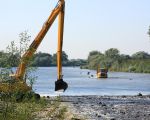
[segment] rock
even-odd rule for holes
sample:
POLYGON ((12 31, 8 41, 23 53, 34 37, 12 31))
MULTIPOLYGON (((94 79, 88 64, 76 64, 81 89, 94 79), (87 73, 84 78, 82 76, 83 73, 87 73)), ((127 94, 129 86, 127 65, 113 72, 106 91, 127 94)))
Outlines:
POLYGON ((120 113, 125 114, 125 112, 124 111, 120 111, 120 113))
POLYGON ((114 118, 110 118, 110 120, 117 120, 114 118))
POLYGON ((93 104, 90 106, 95 106, 93 104))
POLYGON ((140 93, 136 96, 143 96, 142 93, 140 93))
POLYGON ((105 107, 107 105, 103 103, 102 106, 105 107))
POLYGON ((100 104, 102 104, 102 102, 97 103, 100 104))
POLYGON ((98 118, 102 116, 96 113, 95 116, 99 117, 98 118))
POLYGON ((77 102, 73 102, 73 104, 80 104, 77 102))

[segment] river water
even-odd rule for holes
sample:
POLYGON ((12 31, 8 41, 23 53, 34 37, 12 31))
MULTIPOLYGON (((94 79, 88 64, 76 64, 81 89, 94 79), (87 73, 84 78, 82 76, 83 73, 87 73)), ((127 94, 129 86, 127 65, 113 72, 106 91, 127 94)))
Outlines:
MULTIPOLYGON (((94 75, 95 77, 96 71, 90 70, 81 69, 78 67, 65 67, 63 68, 63 72, 64 78, 62 79, 68 83, 68 89, 61 95, 136 95, 139 93, 146 94, 144 95, 150 94, 150 74, 133 73, 117 72, 108 72, 108 78, 106 79, 98 79, 94 77, 92 79, 88 74, 87 76, 87 72, 90 72, 90 75, 94 75)), ((40 67, 35 74, 38 78, 35 83, 33 87, 34 90, 41 95, 45 95, 54 96, 58 94, 54 91, 54 90, 57 73, 57 68, 55 67, 40 67)))

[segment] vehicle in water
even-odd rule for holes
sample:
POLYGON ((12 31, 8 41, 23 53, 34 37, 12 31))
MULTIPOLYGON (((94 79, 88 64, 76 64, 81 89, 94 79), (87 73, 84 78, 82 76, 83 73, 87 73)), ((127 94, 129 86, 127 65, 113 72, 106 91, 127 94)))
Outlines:
POLYGON ((106 68, 98 68, 97 71, 97 78, 107 78, 109 76, 107 75, 108 69, 106 68))

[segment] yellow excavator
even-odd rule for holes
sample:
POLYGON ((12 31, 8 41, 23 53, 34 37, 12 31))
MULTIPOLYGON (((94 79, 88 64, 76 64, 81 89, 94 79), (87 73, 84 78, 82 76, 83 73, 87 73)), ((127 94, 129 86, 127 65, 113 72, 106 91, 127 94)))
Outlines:
POLYGON ((98 65, 97 70, 97 75, 96 73, 97 78, 107 78, 109 76, 107 75, 108 69, 106 68, 100 68, 100 65, 98 65))
POLYGON ((52 11, 52 12, 45 23, 44 24, 42 28, 38 34, 35 38, 31 45, 30 44, 29 48, 22 57, 21 60, 21 61, 17 69, 15 74, 13 75, 12 75, 15 79, 15 80, 19 81, 23 81, 23 77, 24 77, 27 65, 29 62, 29 60, 33 55, 39 46, 46 34, 52 25, 58 15, 58 40, 57 57, 57 81, 55 83, 55 91, 63 90, 64 91, 68 88, 68 84, 64 81, 63 82, 62 67, 62 55, 63 37, 64 23, 65 5, 65 0, 59 0, 56 6, 52 11))

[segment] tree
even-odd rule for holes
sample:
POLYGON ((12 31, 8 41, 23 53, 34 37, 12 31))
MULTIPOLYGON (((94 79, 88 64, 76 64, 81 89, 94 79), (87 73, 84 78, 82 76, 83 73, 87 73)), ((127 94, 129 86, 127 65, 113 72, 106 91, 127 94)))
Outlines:
POLYGON ((66 65, 65 66, 68 64, 69 60, 68 59, 68 55, 64 52, 66 51, 62 51, 62 65, 66 65))
MULTIPOLYGON (((115 48, 111 48, 105 51, 105 63, 107 68, 110 68, 112 66, 113 63, 117 64, 119 62, 120 59, 120 54, 119 54, 120 53, 119 50, 115 48)), ((116 66, 117 66, 117 65, 116 66)))
POLYGON ((82 59, 73 59, 69 60, 69 61, 68 65, 71 66, 82 66, 87 64, 87 61, 82 59))
POLYGON ((99 56, 103 56, 103 54, 101 52, 97 51, 91 51, 88 56, 88 62, 93 60, 93 59, 98 57, 99 56))
POLYGON ((40 52, 34 55, 34 57, 33 66, 43 67, 47 67, 52 65, 52 55, 51 55, 47 53, 44 53, 40 52))
MULTIPOLYGON (((88 60, 87 61, 88 62, 88 67, 89 69, 97 69, 97 68, 99 64, 102 64, 103 58, 104 58, 104 55, 101 52, 98 51, 91 51, 88 56, 88 60)), ((101 66, 102 66, 102 65, 101 66)))
POLYGON ((29 46, 29 43, 31 38, 30 34, 29 36, 27 31, 23 31, 25 32, 21 32, 19 35, 20 40, 19 41, 19 49, 20 57, 26 52, 29 46))
POLYGON ((143 51, 140 51, 135 53, 132 55, 133 60, 134 59, 149 59, 150 57, 150 55, 147 53, 143 51))
POLYGON ((122 54, 121 53, 120 58, 122 61, 127 60, 129 60, 131 57, 128 55, 122 54))
POLYGON ((98 51, 94 50, 95 51, 91 51, 89 54, 89 56, 97 55, 102 54, 98 51))
MULTIPOLYGON (((62 65, 66 65, 65 66, 68 64, 69 60, 68 61, 68 56, 63 50, 62 53, 62 65)), ((53 55, 52 59, 52 63, 55 67, 57 64, 57 53, 56 53, 54 54, 53 55)))
POLYGON ((117 59, 119 57, 119 53, 120 53, 118 49, 115 48, 111 48, 105 51, 105 56, 110 58, 113 59, 117 59))
MULTIPOLYGON (((34 56, 31 56, 31 58, 27 60, 29 61, 27 65, 26 64, 25 74, 23 80, 27 83, 28 81, 31 87, 32 87, 37 78, 38 77, 33 74, 30 74, 36 71, 38 69, 36 67, 32 67, 33 61, 34 56)), ((31 37, 28 33, 28 31, 25 31, 19 34, 19 36, 20 40, 19 38, 19 44, 20 42, 19 46, 19 50, 20 62, 22 60, 22 58, 21 60, 22 54, 23 56, 28 49, 29 47, 29 42, 31 41, 31 37)))
POLYGON ((111 71, 115 71, 132 72, 139 72, 150 73, 150 54, 146 53, 147 52, 142 51, 135 53, 132 57, 128 55, 120 54, 118 49, 114 48, 111 48, 107 50, 106 49, 105 54, 103 54, 98 51, 91 51, 88 56, 86 65, 84 65, 80 68, 92 69, 96 69, 99 64, 100 66, 100 68, 107 68, 111 71))
POLYGON ((57 53, 53 54, 52 59, 52 65, 55 66, 57 65, 57 54, 55 54, 57 53))
MULTIPOLYGON (((2 51, 1 54, 2 56, 0 61, 4 62, 3 63, 2 69, 0 69, 0 73, 3 73, 1 74, 0 75, 0 79, 5 81, 7 82, 12 81, 14 80, 10 77, 9 76, 10 74, 14 74, 14 68, 12 68, 18 66, 19 62, 20 60, 21 62, 21 57, 26 51, 28 47, 29 42, 31 37, 28 35, 27 31, 25 31, 19 34, 19 36, 20 40, 19 38, 19 46, 18 48, 16 44, 13 40, 7 48, 6 47, 6 51, 3 55, 2 51), (3 79, 4 78, 6 79, 3 79)), ((37 77, 32 74, 31 73, 37 69, 32 67, 31 66, 32 59, 30 59, 29 64, 27 66, 25 74, 23 79, 26 83, 28 80, 31 86, 32 86, 35 81, 37 77)))
POLYGON ((10 45, 7 46, 6 50, 6 54, 4 54, 3 59, 5 61, 3 67, 8 67, 6 68, 10 67, 8 68, 14 67, 18 65, 20 59, 19 54, 19 49, 15 46, 17 46, 15 42, 13 40, 10 44, 10 45))

